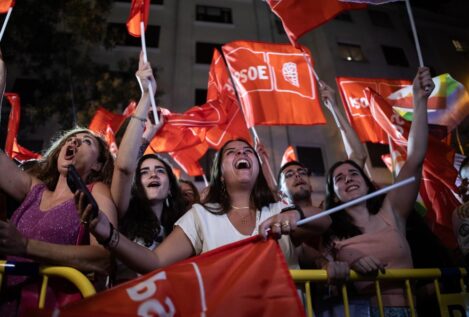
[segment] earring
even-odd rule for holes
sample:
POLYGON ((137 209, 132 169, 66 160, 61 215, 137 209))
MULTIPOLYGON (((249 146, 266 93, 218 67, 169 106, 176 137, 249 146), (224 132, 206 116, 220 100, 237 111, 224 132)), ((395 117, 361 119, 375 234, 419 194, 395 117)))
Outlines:
POLYGON ((170 205, 168 197, 165 199, 165 205, 168 207, 170 207, 170 205))

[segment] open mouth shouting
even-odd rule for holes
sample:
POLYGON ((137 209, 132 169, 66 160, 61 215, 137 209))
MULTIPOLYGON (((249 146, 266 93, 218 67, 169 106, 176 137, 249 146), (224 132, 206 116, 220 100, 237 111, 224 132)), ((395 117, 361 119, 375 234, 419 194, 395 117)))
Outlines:
POLYGON ((64 158, 66 159, 64 160, 72 160, 74 158, 77 151, 77 148, 75 146, 69 145, 66 149, 64 158))
POLYGON ((238 170, 242 170, 246 169, 248 170, 251 168, 252 164, 247 158, 242 158, 234 162, 234 168, 238 170))
POLYGON ((159 181, 153 181, 149 183, 148 183, 147 187, 150 188, 159 188, 161 186, 161 182, 159 181))

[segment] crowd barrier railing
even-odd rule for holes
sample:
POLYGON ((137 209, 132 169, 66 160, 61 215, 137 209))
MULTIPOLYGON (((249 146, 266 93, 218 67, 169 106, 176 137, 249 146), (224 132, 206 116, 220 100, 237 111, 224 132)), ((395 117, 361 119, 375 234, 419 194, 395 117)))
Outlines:
POLYGON ((83 297, 84 298, 92 296, 96 293, 94 286, 84 274, 74 268, 59 266, 45 266, 32 262, 20 262, 4 261, 0 261, 0 288, 5 274, 32 276, 42 276, 41 290, 39 295, 38 308, 43 309, 45 305, 45 299, 49 277, 57 277, 65 279, 74 284, 83 297))
MULTIPOLYGON (((448 312, 448 306, 445 306, 447 297, 453 299, 455 294, 457 304, 450 305, 452 309, 458 309, 462 316, 467 316, 461 312, 466 312, 469 300, 469 295, 464 280, 467 275, 467 271, 463 268, 431 269, 386 269, 386 273, 380 273, 376 276, 362 276, 351 270, 349 281, 339 286, 342 298, 344 309, 344 316, 350 317, 349 301, 347 287, 347 283, 357 281, 373 281, 375 285, 376 295, 380 317, 384 317, 384 310, 380 282, 383 281, 404 281, 406 295, 412 317, 416 317, 416 309, 414 301, 414 296, 411 285, 414 281, 421 280, 433 281, 435 292, 439 307, 441 316, 452 316, 452 312, 448 312), (444 298, 447 294, 442 294, 439 280, 443 278, 458 278, 461 290, 461 293, 451 294, 444 298)), ((298 284, 304 284, 305 296, 305 309, 308 317, 314 317, 311 293, 311 283, 327 283, 327 271, 323 270, 290 270, 293 280, 298 284)))

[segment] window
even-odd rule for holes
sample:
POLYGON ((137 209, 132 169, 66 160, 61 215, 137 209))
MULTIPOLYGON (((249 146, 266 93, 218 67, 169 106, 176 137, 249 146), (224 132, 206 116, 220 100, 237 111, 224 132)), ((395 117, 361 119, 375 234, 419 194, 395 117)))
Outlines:
MULTIPOLYGON (((107 37, 110 42, 114 45, 119 46, 132 46, 141 47, 141 39, 137 37, 130 36, 127 31, 127 28, 125 24, 113 23, 109 23, 107 30, 107 37)), ((159 44, 160 26, 154 25, 148 25, 145 34, 145 38, 147 47, 154 48, 158 48, 159 44)))
POLYGON ((386 61, 388 65, 397 66, 408 67, 409 63, 407 59, 404 51, 402 48, 389 46, 382 45, 382 48, 386 61))
POLYGON ((195 104, 197 105, 201 105, 206 103, 207 93, 207 89, 196 89, 195 92, 195 104))
POLYGON ((362 62, 366 61, 366 59, 363 53, 360 45, 351 44, 343 43, 338 43, 339 50, 339 54, 342 59, 348 61, 362 62))
POLYGON ((220 50, 222 45, 223 44, 197 42, 196 45, 196 63, 199 64, 210 64, 212 59, 214 49, 216 48, 220 50))
POLYGON ((296 148, 299 161, 306 166, 313 175, 318 176, 324 176, 325 172, 324 162, 323 159, 322 152, 321 148, 317 147, 309 147, 297 146, 296 148))
POLYGON ((386 164, 384 163, 382 159, 382 155, 386 155, 389 154, 389 149, 388 145, 377 143, 366 142, 366 146, 368 151, 370 160, 373 167, 382 167, 386 168, 386 164))
POLYGON ((457 52, 468 52, 469 50, 469 43, 464 41, 456 40, 455 41, 453 38, 452 43, 454 47, 457 52))
POLYGON ((211 22, 220 23, 232 24, 232 13, 230 8, 219 7, 200 5, 196 5, 196 20, 199 21, 211 22))
MULTIPOLYGON (((210 181, 210 175, 213 162, 216 152, 214 149, 209 149, 206 153, 199 161, 200 165, 201 165, 206 176, 208 181, 210 181)), ((194 181, 203 181, 203 177, 201 176, 196 176, 194 181)))
POLYGON ((391 19, 387 13, 380 11, 373 10, 369 10, 368 12, 372 23, 375 27, 376 26, 388 28, 393 28, 393 24, 391 19))
POLYGON ((346 11, 343 12, 335 17, 335 20, 349 22, 353 22, 350 12, 346 11))

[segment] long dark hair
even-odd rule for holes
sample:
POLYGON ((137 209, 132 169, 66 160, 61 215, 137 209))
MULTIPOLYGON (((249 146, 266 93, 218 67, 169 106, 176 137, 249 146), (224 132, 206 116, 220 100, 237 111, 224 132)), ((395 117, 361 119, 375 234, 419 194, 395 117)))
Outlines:
POLYGON ((236 141, 240 141, 244 143, 254 151, 260 170, 250 196, 250 206, 260 210, 262 207, 275 202, 275 198, 269 188, 264 175, 260 167, 260 161, 256 151, 245 139, 236 139, 235 140, 231 140, 225 143, 215 156, 211 171, 211 177, 208 192, 203 202, 203 206, 211 213, 219 215, 225 214, 232 208, 231 199, 228 194, 224 183, 222 180, 222 174, 221 169, 223 158, 224 149, 228 146, 229 143, 236 141), (219 204, 219 207, 215 207, 206 205, 210 203, 219 204))
MULTIPOLYGON (((325 240, 326 245, 331 242, 332 238, 346 239, 363 233, 361 229, 353 223, 353 219, 346 211, 341 211, 331 214, 332 223, 327 232, 325 240)), ((333 175, 335 170, 340 166, 344 164, 349 164, 356 168, 364 179, 366 184, 368 187, 368 194, 377 190, 375 185, 356 162, 352 160, 346 160, 344 161, 339 161, 332 165, 327 174, 326 179, 326 188, 325 209, 327 210, 342 204, 342 203, 336 195, 334 189, 333 175)), ((370 214, 378 214, 384 200, 384 196, 383 195, 367 200, 366 206, 370 214)))
POLYGON ((90 130, 85 128, 76 127, 76 128, 63 132, 54 138, 50 147, 45 152, 43 156, 28 172, 39 179, 46 184, 47 188, 52 191, 55 189, 60 174, 57 165, 57 160, 61 149, 69 138, 80 133, 85 133, 94 137, 98 144, 99 151, 98 162, 102 163, 101 171, 91 171, 85 180, 85 183, 88 184, 100 181, 108 185, 111 183, 112 174, 114 166, 114 161, 110 152, 107 144, 101 136, 94 133, 90 130))
POLYGON ((171 232, 175 223, 185 211, 185 205, 182 194, 175 176, 169 164, 156 154, 148 154, 141 157, 138 162, 131 191, 131 197, 127 211, 120 224, 120 229, 128 238, 133 240, 138 237, 143 239, 147 245, 151 245, 160 232, 162 226, 166 235, 171 232), (143 162, 148 159, 155 159, 162 163, 169 179, 170 193, 167 199, 169 206, 163 201, 163 210, 161 216, 161 222, 152 210, 141 181, 140 169, 143 162))

